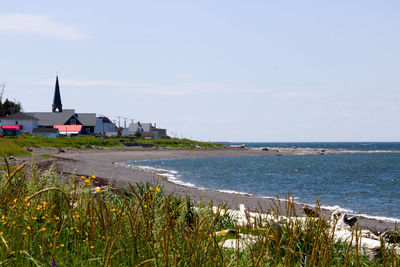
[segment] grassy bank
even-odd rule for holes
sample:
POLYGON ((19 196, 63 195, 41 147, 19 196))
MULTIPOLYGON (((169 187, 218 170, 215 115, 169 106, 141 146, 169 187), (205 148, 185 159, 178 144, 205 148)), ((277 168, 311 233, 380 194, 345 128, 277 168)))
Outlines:
POLYGON ((310 218, 304 225, 291 220, 280 223, 259 220, 255 223, 242 226, 237 224, 235 218, 228 214, 213 213, 211 205, 205 204, 194 205, 189 199, 180 199, 173 196, 166 196, 158 186, 144 185, 137 185, 125 191, 116 191, 106 187, 99 188, 95 186, 98 179, 94 176, 72 176, 62 183, 52 168, 40 174, 34 166, 27 176, 25 172, 27 167, 23 165, 17 170, 0 173, 0 265, 17 266, 35 265, 39 266, 69 266, 73 265, 86 266, 164 266, 171 265, 190 266, 258 266, 335 266, 350 265, 377 266, 382 264, 395 265, 400 258, 392 252, 382 252, 377 261, 371 261, 357 250, 346 244, 334 242, 329 227, 322 218, 310 218), (243 250, 222 248, 220 242, 230 238, 239 238, 239 234, 251 234, 256 241, 243 250), (227 235, 224 231, 217 234, 216 231, 229 229, 234 229, 235 233, 227 235))
POLYGON ((83 135, 76 137, 62 137, 55 139, 32 135, 20 135, 16 137, 4 137, 0 138, 0 156, 7 155, 5 156, 14 155, 26 155, 29 153, 23 148, 30 147, 56 147, 60 148, 64 147, 83 148, 92 148, 93 146, 102 147, 110 147, 123 146, 123 143, 129 143, 136 142, 140 144, 148 144, 157 147, 186 148, 190 149, 213 148, 223 147, 222 144, 207 142, 202 142, 186 139, 170 138, 172 139, 138 139, 138 140, 126 138, 115 138, 105 137, 103 138, 83 135))

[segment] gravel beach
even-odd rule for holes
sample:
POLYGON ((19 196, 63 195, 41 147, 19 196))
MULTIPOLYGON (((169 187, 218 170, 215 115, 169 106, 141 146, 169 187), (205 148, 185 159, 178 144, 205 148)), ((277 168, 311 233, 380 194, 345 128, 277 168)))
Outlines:
MULTIPOLYGON (((70 150, 64 153, 59 153, 54 151, 50 154, 52 157, 50 162, 55 162, 56 170, 64 175, 68 175, 72 173, 79 175, 88 175, 93 174, 106 183, 111 179, 114 187, 121 188, 125 188, 130 184, 135 185, 135 183, 149 182, 153 184, 158 184, 162 186, 166 194, 174 194, 178 196, 190 196, 193 200, 198 201, 202 199, 206 202, 212 201, 215 206, 221 203, 226 204, 228 208, 237 209, 239 204, 244 204, 246 208, 252 211, 266 212, 272 206, 277 205, 277 200, 247 195, 227 193, 207 189, 202 190, 172 183, 164 177, 159 175, 153 171, 130 167, 125 167, 115 163, 126 161, 177 158, 223 157, 229 156, 233 157, 238 156, 268 156, 293 155, 297 153, 289 150, 284 151, 270 150, 261 150, 234 148, 224 148, 220 149, 201 149, 197 150, 177 149, 135 149, 117 150, 113 149, 107 150, 70 150)), ((395 226, 393 222, 371 219, 358 216, 359 226, 364 229, 368 229, 374 232, 382 232, 390 230, 394 230, 395 226)), ((295 204, 296 214, 303 215, 303 204, 295 204)), ((279 203, 282 216, 286 214, 285 200, 279 203)), ((330 211, 322 210, 320 214, 328 216, 330 211)), ((310 150, 310 154, 318 153, 310 150)))

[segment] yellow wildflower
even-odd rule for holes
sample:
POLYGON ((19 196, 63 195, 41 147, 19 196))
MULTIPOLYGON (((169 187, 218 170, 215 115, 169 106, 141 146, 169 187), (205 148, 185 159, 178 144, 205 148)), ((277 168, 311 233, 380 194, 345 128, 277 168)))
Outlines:
POLYGON ((226 234, 226 232, 222 230, 220 233, 221 236, 225 236, 226 234))
POLYGON ((95 189, 96 193, 100 193, 102 191, 101 188, 97 188, 95 189))
POLYGON ((3 233, 4 232, 0 231, 0 235, 3 235, 3 233))
POLYGON ((94 175, 91 176, 92 179, 96 179, 96 176, 94 175))
POLYGON ((88 185, 90 184, 90 180, 88 179, 87 178, 84 182, 88 185))
POLYGON ((45 231, 47 229, 44 227, 39 230, 40 231, 45 231))
POLYGON ((147 205, 144 205, 144 208, 147 208, 147 205))
POLYGON ((117 210, 114 208, 110 210, 112 211, 110 212, 115 212, 117 210))
POLYGON ((31 204, 30 203, 26 203, 26 205, 28 208, 31 204))
POLYGON ((49 203, 43 201, 42 204, 44 206, 45 206, 49 203))
POLYGON ((31 228, 28 224, 27 229, 30 230, 31 230, 31 228))
POLYGON ((41 205, 37 205, 36 210, 40 210, 43 206, 41 205))
POLYGON ((18 200, 17 198, 16 198, 12 201, 16 204, 18 200))
POLYGON ((37 220, 37 217, 32 217, 33 220, 37 220))
POLYGON ((23 250, 20 250, 20 254, 23 254, 24 253, 23 250))
POLYGON ((154 189, 151 187, 149 187, 149 190, 152 191, 154 189))
POLYGON ((160 188, 157 187, 155 190, 157 191, 155 192, 160 192, 160 188))
POLYGON ((57 216, 55 216, 55 220, 59 220, 60 218, 57 216))
POLYGON ((125 216, 127 214, 124 212, 123 211, 122 216, 125 216))
POLYGON ((64 247, 64 244, 60 244, 61 247, 64 247))
POLYGON ((91 244, 90 249, 94 249, 94 246, 92 245, 91 244))
POLYGON ((85 176, 81 176, 81 179, 85 179, 85 176))
POLYGON ((1 218, 2 220, 6 219, 6 216, 4 215, 3 214, 1 218))
POLYGON ((25 197, 24 201, 27 202, 30 198, 31 197, 25 197))
POLYGON ((27 232, 24 232, 23 235, 26 236, 27 234, 27 232))

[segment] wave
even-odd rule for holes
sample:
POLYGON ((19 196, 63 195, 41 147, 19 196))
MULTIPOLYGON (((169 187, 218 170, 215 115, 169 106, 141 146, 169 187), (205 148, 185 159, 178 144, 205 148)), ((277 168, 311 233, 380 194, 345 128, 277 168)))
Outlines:
MULTIPOLYGON (((222 193, 242 195, 270 199, 277 199, 280 201, 287 201, 287 198, 280 198, 277 196, 266 196, 254 195, 250 193, 232 190, 222 189, 213 189, 207 188, 190 183, 179 179, 180 176, 178 171, 152 167, 143 165, 134 165, 128 164, 131 162, 117 162, 116 165, 123 167, 143 170, 144 171, 154 173, 165 178, 170 182, 175 184, 197 189, 202 190, 215 190, 222 193)), ((337 205, 333 206, 325 205, 320 205, 321 209, 332 211, 338 210, 347 213, 347 214, 365 218, 384 221, 396 223, 400 223, 400 219, 396 218, 380 216, 376 216, 360 213, 353 210, 344 208, 337 205)), ((299 201, 295 201, 296 204, 307 205, 315 208, 317 204, 305 203, 299 201)), ((299 197, 293 197, 294 200, 299 200, 299 197)))

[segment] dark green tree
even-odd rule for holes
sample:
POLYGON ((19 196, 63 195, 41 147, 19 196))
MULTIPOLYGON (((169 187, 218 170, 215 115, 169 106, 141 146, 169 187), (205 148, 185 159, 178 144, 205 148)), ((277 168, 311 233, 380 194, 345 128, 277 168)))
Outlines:
POLYGON ((5 103, 0 102, 0 117, 2 117, 13 114, 14 113, 20 112, 22 109, 21 105, 22 104, 11 101, 10 102, 7 98, 4 102, 5 103))
POLYGON ((140 131, 138 129, 135 133, 136 140, 137 138, 138 140, 141 136, 142 135, 140 131))

